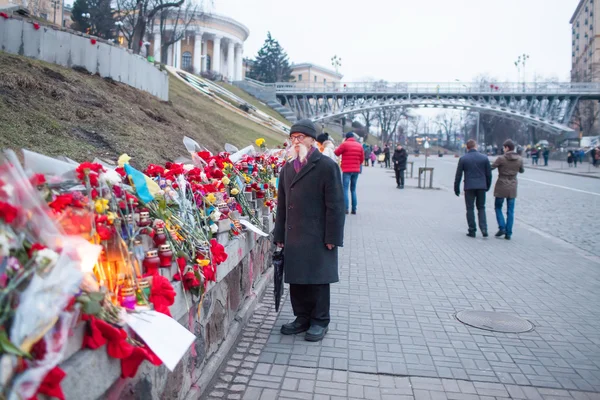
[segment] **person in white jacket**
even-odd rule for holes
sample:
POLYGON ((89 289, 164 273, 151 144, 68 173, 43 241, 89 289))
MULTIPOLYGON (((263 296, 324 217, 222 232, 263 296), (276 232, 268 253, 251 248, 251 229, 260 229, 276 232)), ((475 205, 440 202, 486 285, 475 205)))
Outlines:
POLYGON ((338 164, 338 159, 334 152, 335 148, 334 144, 332 140, 327 133, 323 133, 317 137, 318 147, 322 154, 330 158, 338 164))

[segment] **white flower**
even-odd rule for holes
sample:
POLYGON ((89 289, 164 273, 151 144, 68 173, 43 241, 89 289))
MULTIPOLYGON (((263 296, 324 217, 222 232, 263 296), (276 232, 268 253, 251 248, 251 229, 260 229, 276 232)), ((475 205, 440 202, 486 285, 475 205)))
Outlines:
POLYGON ((108 169, 107 171, 100 174, 100 179, 101 181, 106 183, 112 185, 120 184, 122 181, 121 177, 118 172, 115 171, 117 170, 108 169))
POLYGON ((218 228, 217 224, 212 224, 210 227, 210 231, 213 233, 217 233, 218 232, 218 228))
POLYGON ((8 238, 4 235, 0 233, 0 257, 5 257, 9 255, 10 250, 10 246, 8 238))
POLYGON ((190 164, 184 164, 183 167, 185 171, 189 171, 193 169, 194 169, 194 165, 190 164))
POLYGON ((59 256, 55 251, 45 248, 47 249, 42 249, 37 251, 35 257, 35 261, 38 266, 40 270, 45 271, 49 270, 55 265, 58 260, 59 256))
POLYGON ((219 220, 222 214, 220 211, 216 210, 212 213, 211 212, 210 218, 215 222, 219 220))

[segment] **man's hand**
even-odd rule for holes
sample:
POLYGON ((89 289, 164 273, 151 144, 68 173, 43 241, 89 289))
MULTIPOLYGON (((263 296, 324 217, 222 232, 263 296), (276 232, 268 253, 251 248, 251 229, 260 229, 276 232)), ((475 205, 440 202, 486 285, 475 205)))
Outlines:
POLYGON ((328 250, 333 250, 331 249, 335 248, 335 245, 331 244, 326 244, 326 248, 327 246, 328 250))
POLYGON ((455 195, 458 197, 460 197, 460 191, 455 191, 455 195))
POLYGON ((284 244, 282 243, 276 243, 276 246, 279 248, 284 248, 284 244))

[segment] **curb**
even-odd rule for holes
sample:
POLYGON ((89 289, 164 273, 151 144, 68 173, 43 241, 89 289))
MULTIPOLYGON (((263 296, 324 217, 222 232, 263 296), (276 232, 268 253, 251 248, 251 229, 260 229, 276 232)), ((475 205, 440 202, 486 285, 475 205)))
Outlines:
POLYGON ((227 360, 232 349, 235 345, 247 322, 254 312, 259 301, 268 288, 273 276, 273 267, 271 266, 263 275, 263 276, 256 286, 255 291, 255 296, 248 298, 240 310, 236 315, 224 340, 215 354, 209 360, 204 367, 199 378, 195 383, 195 398, 200 398, 208 388, 225 361, 227 360))
POLYGON ((548 169, 537 167, 526 166, 525 168, 527 169, 538 170, 556 173, 568 175, 584 177, 596 179, 600 179, 600 176, 589 175, 580 173, 575 173, 550 169, 548 169))

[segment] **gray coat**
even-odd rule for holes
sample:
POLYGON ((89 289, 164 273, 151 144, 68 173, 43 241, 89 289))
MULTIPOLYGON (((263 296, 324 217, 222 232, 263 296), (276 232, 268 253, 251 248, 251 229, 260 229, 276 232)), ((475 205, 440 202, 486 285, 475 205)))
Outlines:
POLYGON ((516 174, 524 172, 523 161, 522 157, 513 152, 508 152, 503 155, 498 157, 492 166, 492 169, 498 168, 498 178, 495 187, 494 196, 498 198, 508 198, 512 199, 517 197, 517 187, 518 183, 516 174))
POLYGON ((274 232, 274 243, 284 243, 284 274, 286 283, 295 284, 326 284, 338 282, 338 247, 343 246, 343 238, 345 218, 343 190, 340 169, 335 162, 318 151, 314 151, 303 168, 297 174, 291 161, 282 168, 279 178, 277 214, 274 232), (333 250, 328 250, 325 244, 332 244, 336 246, 333 250))

